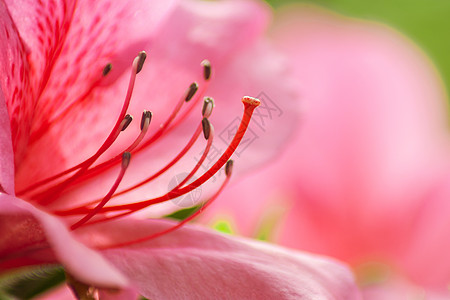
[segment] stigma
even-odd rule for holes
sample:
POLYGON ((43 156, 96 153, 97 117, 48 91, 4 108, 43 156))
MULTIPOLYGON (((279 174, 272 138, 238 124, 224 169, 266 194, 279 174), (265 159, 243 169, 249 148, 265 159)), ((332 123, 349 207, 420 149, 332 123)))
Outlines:
MULTIPOLYGON (((214 137, 214 126, 209 119, 214 109, 215 104, 213 98, 205 96, 209 84, 213 76, 211 64, 208 60, 204 60, 199 64, 203 71, 201 80, 193 82, 187 86, 185 91, 176 103, 167 117, 159 126, 152 126, 153 113, 149 110, 143 109, 138 132, 132 142, 120 152, 110 158, 98 163, 99 158, 116 143, 120 135, 129 134, 130 126, 134 119, 128 112, 137 75, 141 72, 147 56, 145 52, 140 52, 132 62, 129 82, 121 110, 117 115, 115 123, 96 152, 85 160, 59 173, 32 184, 16 194, 22 198, 41 207, 52 207, 71 191, 85 183, 102 175, 106 172, 117 170, 116 179, 109 189, 105 191, 103 197, 96 199, 87 199, 83 202, 75 201, 76 205, 58 210, 52 210, 51 213, 66 219, 71 230, 124 217, 150 207, 188 194, 204 184, 223 168, 225 178, 212 196, 205 200, 202 206, 190 216, 172 227, 164 231, 136 240, 109 246, 114 247, 128 245, 161 236, 179 228, 206 209, 220 194, 228 183, 231 176, 234 162, 231 158, 235 150, 242 140, 251 120, 254 109, 260 105, 260 100, 249 96, 244 96, 241 100, 243 104, 243 111, 241 121, 235 135, 218 159, 205 171, 198 174, 206 159, 213 143, 214 137), (201 116, 189 141, 181 147, 178 153, 160 169, 139 179, 131 185, 123 186, 123 180, 133 160, 134 155, 149 149, 157 142, 163 139, 167 136, 187 118, 196 107, 201 111, 201 116), (185 157, 194 144, 201 142, 201 134, 205 144, 201 157, 188 173, 184 179, 166 193, 153 198, 143 199, 132 199, 128 196, 126 203, 118 204, 110 204, 110 200, 127 194, 158 179, 162 175, 172 168, 178 162, 185 157), (154 131, 150 134, 152 127, 156 127, 154 131)), ((113 64, 106 64, 99 77, 108 76, 113 69, 113 64)))

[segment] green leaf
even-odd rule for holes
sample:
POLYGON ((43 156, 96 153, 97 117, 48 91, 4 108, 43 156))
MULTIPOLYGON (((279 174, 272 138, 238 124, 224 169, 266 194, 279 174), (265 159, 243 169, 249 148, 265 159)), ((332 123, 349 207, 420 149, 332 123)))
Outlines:
POLYGON ((0 299, 30 299, 64 282, 65 280, 65 274, 63 268, 60 266, 43 266, 36 268, 26 268, 12 274, 0 277, 0 299))
POLYGON ((165 216, 164 217, 164 218, 168 218, 176 220, 180 220, 180 221, 185 219, 197 211, 201 206, 202 205, 198 205, 196 206, 195 206, 183 209, 180 210, 165 216))

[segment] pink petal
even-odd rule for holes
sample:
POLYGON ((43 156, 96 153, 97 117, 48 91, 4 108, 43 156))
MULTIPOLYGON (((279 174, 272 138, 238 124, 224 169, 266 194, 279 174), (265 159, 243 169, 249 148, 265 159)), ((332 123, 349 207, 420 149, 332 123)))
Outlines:
POLYGON ((291 7, 292 14, 283 14, 280 20, 284 22, 272 35, 290 55, 295 68, 303 98, 303 120, 298 129, 298 133, 289 149, 276 163, 231 187, 222 196, 227 201, 215 202, 216 212, 231 214, 245 234, 255 234, 255 221, 260 221, 263 211, 272 205, 287 207, 287 216, 281 224, 279 240, 284 245, 336 257, 356 265, 369 260, 382 260, 399 268, 421 282, 441 286, 448 283, 448 239, 443 239, 448 233, 447 192, 438 197, 432 191, 443 179, 442 174, 449 161, 446 156, 447 142, 445 96, 439 77, 424 55, 401 36, 382 26, 343 18, 320 10, 303 7, 301 11, 291 7))
MULTIPOLYGON (((100 126, 100 135, 104 140, 114 121, 115 112, 112 107, 102 119, 97 117, 102 116, 97 110, 102 110, 102 101, 112 102, 97 95, 102 86, 110 85, 131 66, 131 61, 148 43, 176 1, 135 1, 131 3, 114 1, 66 1, 41 2, 25 1, 8 1, 9 8, 30 53, 28 57, 32 65, 31 71, 33 92, 26 92, 27 98, 25 102, 33 104, 33 116, 19 121, 29 122, 33 121, 26 156, 18 161, 17 178, 18 189, 31 179, 40 178, 61 166, 73 163, 65 151, 55 151, 55 146, 59 143, 66 143, 66 131, 75 138, 81 138, 79 133, 75 136, 71 130, 82 132, 83 128, 72 125, 97 118, 106 127, 100 126), (113 64, 113 69, 108 77, 103 78, 102 71, 108 62, 113 64), (49 161, 46 157, 50 151, 54 157, 49 161), (35 161, 48 161, 41 165, 35 161), (93 107, 97 108, 86 114, 93 107)), ((115 102, 121 107, 123 96, 116 97, 115 102)), ((17 155, 26 145, 22 145, 15 149, 17 155)), ((97 142, 93 146, 98 146, 99 137, 92 133, 97 142)), ((76 163, 85 157, 77 156, 76 163)), ((85 137, 79 143, 86 143, 85 137)))
MULTIPOLYGON (((345 267, 326 258, 295 252, 272 245, 222 235, 197 228, 184 227, 179 230, 150 241, 127 247, 106 250, 102 253, 130 278, 143 296, 153 299, 189 299, 226 297, 236 299, 359 299, 351 274, 345 267)), ((80 234, 87 240, 99 246, 122 242, 144 236, 171 226, 171 221, 142 221, 129 219, 90 228, 86 230, 81 229, 80 234)))
POLYGON ((440 174, 444 157, 442 153, 446 143, 446 124, 445 94, 438 76, 423 54, 402 37, 382 26, 345 19, 321 11, 305 9, 295 15, 295 21, 288 15, 282 16, 286 26, 280 25, 274 36, 291 56, 304 99, 304 116, 298 137, 284 165, 287 177, 291 178, 296 195, 293 213, 284 226, 288 231, 281 239, 287 244, 334 255, 343 259, 356 259, 369 255, 392 255, 403 247, 414 213, 421 204, 422 198, 440 174))
MULTIPOLYGON (((6 105, 9 111, 10 118, 2 118, 5 120, 10 119, 11 125, 3 126, 4 130, 13 131, 8 133, 9 140, 13 139, 13 146, 25 148, 27 139, 31 124, 31 115, 34 102, 27 100, 27 96, 31 91, 30 80, 29 75, 30 67, 27 60, 27 51, 11 18, 4 1, 0 1, 0 39, 2 46, 2 50, 0 56, 0 70, 2 74, 0 81, 0 87, 2 96, 2 104, 6 100, 6 105)), ((23 152, 15 154, 19 156, 23 155, 23 152)))
POLYGON ((14 194, 14 159, 12 146, 11 139, 11 135, 9 118, 4 97, 2 92, 0 89, 0 192, 5 192, 12 195, 14 194))
POLYGON ((60 220, 44 212, 21 200, 2 194, 0 204, 0 231, 1 243, 0 251, 2 258, 2 269, 30 264, 61 263, 66 270, 81 281, 102 287, 124 287, 127 283, 127 279, 113 267, 97 252, 87 247, 75 239, 60 220))
POLYGON ((390 278, 387 282, 383 282, 376 284, 369 285, 363 289, 363 293, 364 299, 369 300, 381 300, 416 299, 439 300, 445 300, 450 296, 448 291, 442 290, 431 290, 416 286, 400 278, 390 278))
POLYGON ((449 173, 439 182, 437 182, 435 187, 423 200, 421 208, 416 213, 413 224, 410 229, 410 241, 405 245, 404 252, 401 254, 398 262, 401 267, 405 269, 414 280, 422 284, 438 288, 447 287, 450 280, 450 258, 447 251, 450 247, 450 242, 448 238, 444 238, 450 234, 450 204, 448 200, 450 195, 449 173))

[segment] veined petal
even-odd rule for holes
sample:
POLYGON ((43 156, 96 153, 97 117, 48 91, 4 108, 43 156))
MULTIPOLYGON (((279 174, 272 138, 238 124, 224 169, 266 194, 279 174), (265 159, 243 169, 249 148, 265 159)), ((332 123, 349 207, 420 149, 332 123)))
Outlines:
MULTIPOLYGON (((115 82, 131 64, 132 59, 151 41, 155 32, 174 5, 175 1, 100 1, 25 1, 8 1, 8 6, 28 51, 28 60, 31 65, 30 74, 33 93, 27 93, 27 103, 32 103, 33 111, 32 126, 26 156, 17 161, 17 179, 18 189, 22 184, 22 172, 31 171, 29 179, 35 173, 48 175, 58 165, 63 166, 68 163, 64 152, 60 153, 55 150, 55 145, 62 141, 58 138, 64 135, 60 132, 69 131, 74 127, 79 131, 73 124, 87 116, 86 111, 92 109, 91 115, 85 119, 96 118, 97 123, 104 124, 102 133, 107 135, 106 126, 110 129, 114 121, 111 112, 103 119, 98 118, 105 101, 111 102, 111 99, 105 99, 99 96, 98 90, 115 82), (54 155, 54 164, 36 165, 36 160, 45 159, 41 156, 50 146, 54 155), (112 63, 113 69, 107 77, 102 77, 102 70, 108 63, 112 63), (24 15, 23 7, 27 7, 27 11, 24 15)), ((123 98, 116 95, 114 101, 120 105, 123 98)), ((24 122, 31 122, 31 118, 26 119, 22 118, 24 122)), ((23 144, 16 152, 25 148, 23 144)), ((77 156, 77 162, 84 157, 77 156)))
POLYGON ((0 51, 0 70, 2 74, 0 78, 0 92, 2 95, 2 106, 6 103, 9 113, 10 125, 1 127, 4 130, 10 130, 13 132, 7 134, 10 135, 15 149, 19 147, 23 151, 16 151, 14 156, 22 156, 28 139, 28 135, 31 125, 31 119, 34 103, 29 96, 32 92, 32 87, 30 84, 30 67, 27 58, 27 49, 23 42, 11 17, 7 7, 4 1, 0 1, 0 39, 2 46, 2 51, 0 51))
POLYGON ((2 194, 0 204, 0 252, 1 256, 0 261, 3 270, 19 266, 50 263, 61 263, 65 269, 79 280, 100 287, 122 288, 128 284, 128 280, 98 253, 76 240, 68 231, 63 223, 56 218, 19 199, 2 194))
MULTIPOLYGON (((234 299, 360 299, 349 270, 342 265, 326 258, 292 251, 264 243, 226 236, 210 231, 188 226, 153 240, 131 246, 101 251, 105 256, 132 280, 142 295, 151 299, 191 299, 224 297, 234 299)), ((80 236, 97 246, 103 246, 141 237, 167 228, 174 223, 167 221, 135 220, 129 219, 80 230, 80 236)))
POLYGON ((9 117, 4 96, 2 91, 0 89, 0 192, 5 192, 11 195, 14 195, 14 156, 12 144, 11 139, 11 134, 9 117))

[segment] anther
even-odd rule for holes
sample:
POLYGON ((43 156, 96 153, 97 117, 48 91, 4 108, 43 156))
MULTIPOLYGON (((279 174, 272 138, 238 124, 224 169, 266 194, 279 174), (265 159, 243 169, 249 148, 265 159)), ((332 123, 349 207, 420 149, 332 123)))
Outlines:
POLYGON ((138 60, 136 74, 138 74, 142 69, 144 63, 147 56, 145 51, 140 51, 142 52, 139 52, 138 56, 138 60))
POLYGON ((122 168, 126 169, 128 166, 130 162, 131 157, 131 153, 129 152, 124 152, 122 155, 122 168))
POLYGON ((227 177, 231 176, 233 168, 234 162, 233 160, 228 160, 225 167, 225 173, 227 177))
POLYGON ((140 129, 141 127, 141 132, 147 124, 147 127, 150 123, 152 118, 152 112, 150 111, 144 110, 142 115, 140 129))
POLYGON ((202 61, 201 64, 203 67, 204 72, 203 75, 205 80, 208 81, 210 79, 211 75, 211 65, 209 61, 205 59, 205 60, 202 61))
POLYGON ((108 63, 104 68, 102 72, 102 75, 105 76, 109 74, 109 73, 112 69, 112 64, 110 63, 108 63))
POLYGON ((214 102, 213 98, 209 97, 205 97, 204 99, 202 111, 202 116, 205 118, 209 118, 209 117, 212 113, 212 111, 214 107, 214 102))
POLYGON ((202 121, 202 125, 204 137, 207 141, 209 139, 211 131, 211 126, 212 126, 210 122, 207 118, 203 118, 202 121))
POLYGON ((185 102, 187 102, 191 100, 197 91, 199 87, 197 83, 195 82, 193 82, 188 89, 186 93, 185 102))
POLYGON ((123 131, 129 126, 133 119, 133 117, 131 115, 127 114, 124 118, 121 124, 121 131, 123 131))

